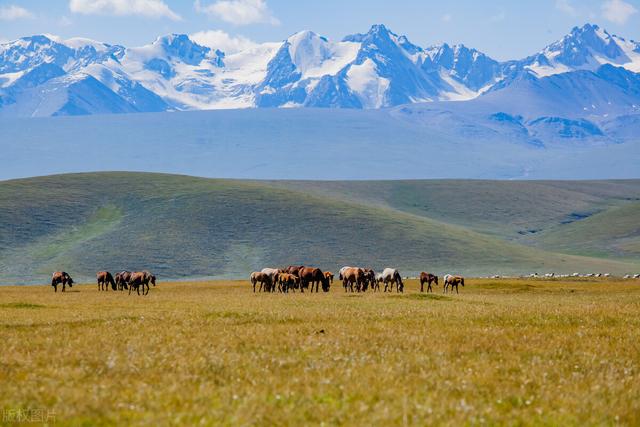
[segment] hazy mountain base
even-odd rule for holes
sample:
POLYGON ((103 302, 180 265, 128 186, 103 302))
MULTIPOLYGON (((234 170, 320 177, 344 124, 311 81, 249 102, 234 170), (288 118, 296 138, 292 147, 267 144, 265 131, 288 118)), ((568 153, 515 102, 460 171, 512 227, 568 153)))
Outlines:
POLYGON ((345 264, 367 265, 377 269, 391 265, 400 268, 404 274, 414 274, 426 268, 437 273, 458 272, 469 275, 518 274, 534 272, 607 272, 621 274, 640 270, 640 252, 636 246, 639 234, 632 219, 637 217, 640 181, 577 183, 425 181, 373 183, 254 182, 219 180, 152 174, 106 173, 59 176, 0 182, 0 283, 46 283, 53 270, 64 269, 80 280, 93 280, 96 270, 151 269, 162 278, 245 277, 251 271, 268 265, 313 264, 332 271, 345 264), (583 211, 606 216, 611 210, 618 217, 610 235, 601 229, 602 220, 594 225, 600 229, 600 244, 593 242, 587 249, 591 257, 584 257, 582 240, 593 233, 586 219, 582 228, 578 226, 583 211), (564 254, 548 251, 547 246, 560 251, 564 254))
MULTIPOLYGON (((370 111, 299 109, 295 110, 267 109, 1 120, 0 145, 4 162, 0 172, 0 180, 60 173, 120 170, 169 173, 224 178, 269 179, 412 179, 435 178, 512 179, 594 179, 637 178, 640 161, 640 141, 631 130, 640 128, 640 121, 627 123, 628 135, 609 143, 587 138, 553 142, 540 146, 537 137, 514 135, 511 127, 488 118, 467 120, 468 107, 460 103, 443 103, 426 107, 414 106, 392 111, 384 110, 370 111), (449 120, 434 122, 434 109, 448 114, 449 120)), ((476 115, 483 115, 482 104, 472 104, 476 115)))

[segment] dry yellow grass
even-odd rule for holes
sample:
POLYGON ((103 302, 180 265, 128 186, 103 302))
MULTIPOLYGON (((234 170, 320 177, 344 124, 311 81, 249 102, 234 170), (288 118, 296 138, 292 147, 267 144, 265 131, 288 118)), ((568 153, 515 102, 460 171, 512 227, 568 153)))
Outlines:
POLYGON ((161 283, 146 297, 97 292, 95 285, 74 287, 72 292, 54 294, 51 287, 0 287, 0 407, 6 424, 15 413, 44 409, 55 414, 56 425, 146 424, 263 425, 422 425, 426 424, 591 425, 639 425, 640 417, 640 281, 589 281, 470 280, 460 295, 442 297, 440 286, 432 297, 416 294, 417 284, 410 280, 406 295, 345 295, 335 284, 332 294, 254 295, 246 282, 161 283))

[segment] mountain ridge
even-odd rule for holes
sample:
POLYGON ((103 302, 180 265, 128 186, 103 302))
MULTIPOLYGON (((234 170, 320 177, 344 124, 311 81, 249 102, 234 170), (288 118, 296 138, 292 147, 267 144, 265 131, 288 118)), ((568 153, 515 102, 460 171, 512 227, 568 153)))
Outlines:
MULTIPOLYGON (((423 48, 414 44, 404 35, 397 35, 382 24, 376 24, 366 33, 349 35, 336 42, 310 31, 301 31, 280 42, 262 44, 230 55, 215 47, 201 46, 186 34, 172 34, 159 37, 149 45, 131 48, 80 38, 64 40, 53 36, 39 35, 26 37, 0 45, 0 116, 32 116, 73 114, 69 111, 44 111, 33 108, 7 106, 20 102, 19 92, 26 90, 15 83, 33 75, 28 74, 44 64, 54 64, 68 76, 91 76, 113 92, 114 112, 141 112, 262 107, 307 107, 375 109, 425 102, 473 100, 489 92, 502 90, 525 77, 540 80, 560 74, 581 71, 597 72, 604 65, 610 65, 636 73, 640 72, 640 43, 610 34, 596 25, 588 24, 573 29, 568 35, 525 59, 500 62, 477 50, 463 45, 442 44, 423 48)), ((30 77, 31 95, 45 102, 47 97, 54 96, 44 88, 33 91, 45 83, 30 77)), ((104 105, 94 111, 84 108, 76 114, 104 113, 104 105)))

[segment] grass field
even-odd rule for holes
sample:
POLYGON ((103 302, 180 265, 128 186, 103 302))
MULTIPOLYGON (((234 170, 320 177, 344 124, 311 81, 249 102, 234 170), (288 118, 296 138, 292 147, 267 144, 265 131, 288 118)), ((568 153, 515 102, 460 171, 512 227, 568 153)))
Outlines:
POLYGON ((405 295, 346 295, 335 285, 330 294, 254 295, 245 282, 200 282, 160 283, 147 298, 97 291, 95 285, 74 286, 71 292, 54 294, 50 286, 26 287, 0 287, 0 409, 6 417, 21 411, 45 410, 59 425, 100 425, 115 424, 292 425, 640 425, 640 280, 547 281, 469 279, 459 295, 442 296, 440 286, 433 295, 418 294, 416 281, 409 281, 405 295))

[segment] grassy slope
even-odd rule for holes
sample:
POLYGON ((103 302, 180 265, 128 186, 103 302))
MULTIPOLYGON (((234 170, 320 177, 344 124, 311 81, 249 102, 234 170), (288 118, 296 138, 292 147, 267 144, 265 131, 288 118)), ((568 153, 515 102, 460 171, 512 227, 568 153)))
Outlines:
POLYGON ((590 256, 607 256, 612 254, 619 257, 636 258, 640 257, 640 203, 635 202, 621 206, 616 206, 583 220, 552 229, 548 232, 541 235, 538 242, 541 246, 560 251, 571 251, 590 256))
MULTIPOLYGON (((426 269, 476 274, 540 271, 597 271, 632 272, 638 264, 637 257, 626 263, 556 254, 510 242, 503 234, 519 227, 520 218, 537 224, 549 220, 544 208, 532 209, 535 201, 530 192, 518 189, 526 203, 507 191, 496 191, 503 183, 444 182, 400 183, 358 183, 342 184, 348 190, 363 196, 350 198, 332 190, 310 191, 307 185, 283 189, 283 184, 205 179, 155 174, 105 173, 55 176, 0 183, 0 281, 41 282, 54 270, 64 269, 81 278, 89 278, 99 269, 152 269, 162 277, 243 277, 250 271, 266 265, 310 263, 332 270, 343 264, 369 265, 378 269, 393 264, 408 273, 426 269), (433 210, 409 209, 411 193, 417 202, 431 196, 433 210)), ((587 207, 604 205, 605 196, 560 188, 543 199, 548 206, 556 202, 563 207, 550 214, 560 218, 574 206, 587 207), (571 199, 567 194, 579 194, 571 199)))
POLYGON ((55 425, 359 425, 530 425, 567 426, 640 424, 640 385, 638 378, 640 330, 640 286, 634 281, 469 280, 459 295, 419 294, 415 281, 408 282, 406 295, 369 294, 353 296, 339 290, 328 294, 253 295, 246 280, 241 283, 160 283, 146 298, 96 290, 95 285, 74 287, 73 292, 54 294, 50 287, 0 287, 0 328, 3 350, 0 354, 0 412, 41 409, 55 414, 55 425))
POLYGON ((509 238, 516 238, 530 230, 544 229, 569 218, 572 213, 591 214, 622 204, 640 200, 640 180, 624 181, 497 181, 467 180, 418 180, 414 181, 319 182, 272 182, 273 185, 358 201, 374 205, 382 205, 406 212, 468 227, 476 230, 509 238))

